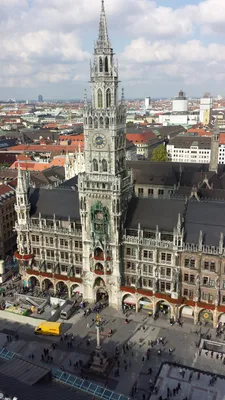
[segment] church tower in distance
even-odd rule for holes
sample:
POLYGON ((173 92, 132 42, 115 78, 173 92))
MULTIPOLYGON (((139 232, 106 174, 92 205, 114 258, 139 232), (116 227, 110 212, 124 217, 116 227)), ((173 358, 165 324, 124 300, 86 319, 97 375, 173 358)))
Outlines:
POLYGON ((114 62, 114 55, 108 35, 106 18, 104 6, 104 0, 102 1, 98 38, 95 44, 93 62, 90 67, 91 85, 91 105, 85 97, 84 116, 84 136, 85 172, 80 174, 78 183, 82 229, 83 251, 83 266, 84 298, 92 302, 108 297, 109 305, 117 308, 121 306, 120 288, 123 277, 123 255, 122 242, 123 228, 126 217, 128 204, 132 194, 131 176, 126 167, 126 110, 123 93, 119 103, 118 98, 118 69, 114 62))

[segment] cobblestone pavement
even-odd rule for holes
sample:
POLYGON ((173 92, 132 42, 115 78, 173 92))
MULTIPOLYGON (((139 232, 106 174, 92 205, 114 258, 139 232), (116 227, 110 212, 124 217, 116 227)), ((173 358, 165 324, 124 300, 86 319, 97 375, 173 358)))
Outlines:
MULTIPOLYGON (((199 339, 195 332, 200 329, 188 320, 183 322, 183 327, 179 327, 176 323, 172 328, 165 317, 161 317, 156 321, 142 313, 129 315, 129 324, 125 324, 124 313, 107 308, 101 311, 103 330, 100 335, 102 348, 107 352, 108 356, 114 356, 116 347, 120 349, 119 364, 120 377, 115 377, 116 364, 107 381, 107 387, 119 393, 130 395, 133 386, 136 381, 138 390, 134 397, 141 400, 144 393, 147 399, 149 395, 149 380, 155 380, 162 362, 169 361, 211 372, 212 366, 215 373, 224 374, 225 367, 220 360, 203 355, 199 356, 196 343, 199 339), (149 361, 145 355, 150 345, 150 341, 156 341, 158 337, 163 339, 165 344, 156 344, 150 351, 149 361), (107 334, 109 329, 113 329, 113 335, 109 339, 107 334), (128 351, 122 347, 128 342, 131 346, 128 351), (151 377, 148 371, 151 366, 152 370, 151 377), (169 347, 174 351, 169 355, 169 347), (157 355, 160 348, 162 355, 157 355), (124 359, 126 363, 126 369, 124 359)), ((65 370, 78 375, 80 371, 74 368, 74 362, 81 360, 87 362, 96 345, 96 332, 94 320, 95 314, 84 317, 82 311, 64 324, 63 330, 74 334, 73 349, 68 348, 66 340, 62 344, 59 338, 41 336, 35 337, 32 326, 9 322, 5 320, 0 320, 0 346, 6 345, 8 349, 22 355, 26 358, 33 354, 36 359, 40 360, 44 348, 49 348, 53 360, 52 365, 58 367, 64 366, 65 370), (20 340, 7 342, 7 333, 13 336, 17 332, 20 340), (57 342, 57 350, 52 350, 52 342, 57 342), (87 339, 91 341, 87 346, 87 339)), ((204 326, 200 332, 210 334, 215 340, 215 330, 204 326)), ((99 378, 99 384, 106 383, 99 378)))
POLYGON ((186 399, 191 400, 199 400, 203 399, 212 400, 224 400, 225 386, 225 377, 218 377, 214 383, 212 380, 213 374, 200 373, 197 371, 183 368, 181 369, 172 365, 164 364, 161 370, 156 383, 158 389, 156 394, 151 395, 151 400, 158 400, 160 397, 164 399, 173 396, 173 399, 178 400, 182 400, 186 399), (185 373, 181 377, 180 369, 185 373))

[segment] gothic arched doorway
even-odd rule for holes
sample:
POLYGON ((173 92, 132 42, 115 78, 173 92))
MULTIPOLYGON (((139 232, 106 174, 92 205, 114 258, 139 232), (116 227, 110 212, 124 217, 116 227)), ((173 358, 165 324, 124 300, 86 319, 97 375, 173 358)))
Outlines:
POLYGON ((50 290, 54 291, 54 286, 51 280, 47 278, 43 280, 42 283, 42 289, 47 291, 50 290))
POLYGON ((32 288, 39 287, 40 287, 40 283, 38 279, 34 276, 31 276, 28 281, 28 286, 32 288))
POLYGON ((105 284, 104 280, 101 278, 97 278, 95 281, 94 287, 96 291, 96 302, 99 303, 99 302, 101 303, 108 304, 108 293, 105 284))
POLYGON ((108 305, 108 293, 105 287, 99 287, 96 292, 96 302, 98 303, 100 302, 108 305))

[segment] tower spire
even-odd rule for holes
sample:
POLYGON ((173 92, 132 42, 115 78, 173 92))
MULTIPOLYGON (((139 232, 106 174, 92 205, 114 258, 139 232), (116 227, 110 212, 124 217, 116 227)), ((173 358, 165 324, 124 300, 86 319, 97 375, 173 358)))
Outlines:
POLYGON ((97 47, 103 48, 106 47, 110 47, 110 42, 108 36, 107 24, 105 11, 104 0, 101 0, 101 10, 99 28, 99 33, 97 43, 97 47))
POLYGON ((24 179, 24 175, 23 175, 19 161, 18 162, 18 166, 17 170, 18 168, 17 183, 17 191, 22 193, 26 191, 24 179))

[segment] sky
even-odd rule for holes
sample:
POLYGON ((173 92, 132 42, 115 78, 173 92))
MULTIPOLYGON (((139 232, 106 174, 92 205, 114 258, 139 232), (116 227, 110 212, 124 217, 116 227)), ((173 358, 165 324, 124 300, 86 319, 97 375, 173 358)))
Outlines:
MULTIPOLYGON (((208 91, 213 95, 225 95, 225 0, 105 0, 105 6, 110 40, 119 63, 119 76, 127 98, 142 98, 149 96, 155 98, 176 96, 179 89, 183 89, 188 97, 195 96, 199 97, 208 91)), ((47 99, 72 99, 83 98, 84 88, 90 94, 89 81, 89 67, 98 30, 101 0, 0 0, 0 100, 6 100, 12 97, 19 99, 36 99, 40 93, 47 99)))

